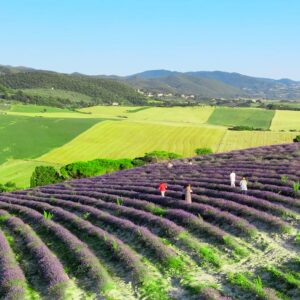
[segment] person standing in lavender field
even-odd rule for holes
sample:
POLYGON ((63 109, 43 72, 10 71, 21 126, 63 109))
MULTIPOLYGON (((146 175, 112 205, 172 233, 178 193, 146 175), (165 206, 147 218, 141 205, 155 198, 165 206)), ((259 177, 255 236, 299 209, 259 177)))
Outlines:
POLYGON ((167 189, 167 184, 163 182, 161 184, 160 182, 159 189, 160 192, 162 197, 165 197, 165 193, 167 189))
POLYGON ((248 191, 247 187, 247 183, 248 184, 246 179, 244 176, 243 178, 240 182, 240 187, 243 194, 247 194, 247 189, 248 191))
POLYGON ((234 171, 233 170, 230 174, 230 179, 231 187, 235 187, 236 185, 235 186, 236 179, 236 175, 234 171))
POLYGON ((167 168, 170 169, 174 166, 173 165, 171 161, 169 161, 167 165, 167 168))
POLYGON ((191 184, 187 184, 184 186, 184 190, 183 197, 186 202, 190 204, 192 203, 192 199, 191 194, 192 193, 191 184))

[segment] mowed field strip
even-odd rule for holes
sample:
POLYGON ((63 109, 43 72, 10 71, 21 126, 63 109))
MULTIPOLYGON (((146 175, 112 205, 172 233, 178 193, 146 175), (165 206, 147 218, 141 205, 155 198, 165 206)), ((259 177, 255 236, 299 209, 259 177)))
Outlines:
POLYGON ((300 111, 291 111, 277 110, 274 117, 272 122, 271 129, 272 130, 276 131, 277 130, 296 130, 300 131, 300 111))
POLYGON ((171 108, 163 107, 126 107, 99 106, 80 109, 81 112, 90 113, 90 115, 105 118, 114 118, 127 119, 131 121, 137 121, 155 123, 168 123, 193 124, 193 125, 206 123, 211 114, 213 113, 214 109, 213 107, 204 106, 194 107, 169 107, 171 108))
POLYGON ((295 137, 295 133, 291 132, 284 132, 262 131, 246 131, 242 132, 238 131, 232 131, 228 130, 225 135, 217 151, 218 152, 225 152, 237 149, 242 149, 261 146, 277 144, 289 143, 293 142, 293 138, 295 137))
POLYGON ((216 151, 227 129, 206 127, 172 126, 157 124, 143 124, 136 122, 123 121, 118 122, 112 121, 107 121, 97 124, 63 146, 52 151, 38 158, 38 160, 51 162, 66 163, 78 160, 88 160, 101 157, 112 158, 126 157, 131 158, 143 155, 145 152, 159 149, 179 153, 185 156, 194 156, 194 150, 198 147, 210 147, 216 151))

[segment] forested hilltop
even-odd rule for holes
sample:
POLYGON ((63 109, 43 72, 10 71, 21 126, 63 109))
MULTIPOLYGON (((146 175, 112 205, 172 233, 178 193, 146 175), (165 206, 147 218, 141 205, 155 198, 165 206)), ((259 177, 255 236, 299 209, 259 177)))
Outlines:
POLYGON ((116 102, 119 104, 130 104, 141 105, 145 104, 145 97, 136 92, 132 87, 114 80, 84 76, 78 76, 45 71, 25 72, 20 71, 15 73, 7 73, 0 75, 0 97, 9 100, 17 100, 26 103, 31 103, 43 105, 70 107, 83 107, 102 104, 112 104, 116 102), (76 97, 71 97, 67 92, 71 92, 76 93, 76 97), (60 92, 65 90, 65 93, 60 92), (38 89, 39 93, 36 92, 38 89))

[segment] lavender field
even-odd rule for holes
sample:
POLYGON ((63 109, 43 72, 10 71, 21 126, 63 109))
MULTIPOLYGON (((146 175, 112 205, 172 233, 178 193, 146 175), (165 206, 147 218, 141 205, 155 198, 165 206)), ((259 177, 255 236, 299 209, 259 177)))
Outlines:
POLYGON ((181 299, 300 299, 300 194, 299 190, 300 172, 300 143, 294 143, 235 151, 193 158, 191 162, 177 159, 170 170, 166 164, 156 164, 94 177, 0 195, 0 299, 181 299), (238 183, 244 175, 248 180, 248 195, 243 195, 238 187, 230 187, 229 174, 235 170, 238 183), (193 188, 192 205, 181 199, 182 187, 189 182, 193 188), (167 183, 168 189, 164 198, 159 195, 158 184, 163 181, 167 183))

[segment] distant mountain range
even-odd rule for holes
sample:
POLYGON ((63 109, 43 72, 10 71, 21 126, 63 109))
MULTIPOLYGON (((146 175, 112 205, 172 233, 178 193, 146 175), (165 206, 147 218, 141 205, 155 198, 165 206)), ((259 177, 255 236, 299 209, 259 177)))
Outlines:
POLYGON ((250 97, 276 99, 300 100, 300 82, 287 79, 282 79, 278 80, 266 78, 261 78, 248 76, 237 73, 233 73, 217 71, 212 71, 184 72, 186 73, 164 70, 151 70, 125 77, 120 78, 135 88, 145 88, 153 92, 162 91, 177 93, 187 93, 206 96, 230 98, 233 97, 250 97))
MULTIPOLYGON (((193 95, 197 98, 225 98, 229 99, 241 97, 248 97, 289 100, 300 100, 300 82, 287 79, 274 80, 274 79, 253 77, 235 73, 216 71, 180 72, 165 70, 152 70, 143 72, 128 76, 107 76, 103 75, 91 76, 79 73, 68 74, 39 70, 23 67, 0 66, 0 84, 6 84, 10 83, 10 88, 31 88, 51 86, 51 82, 57 85, 60 80, 65 79, 69 82, 74 81, 73 85, 68 83, 68 88, 78 92, 78 88, 75 87, 75 82, 83 81, 85 93, 89 81, 97 91, 96 85, 100 85, 103 90, 108 84, 110 93, 114 93, 115 86, 111 82, 119 83, 118 90, 126 90, 127 96, 136 97, 135 92, 129 88, 138 89, 146 94, 150 93, 157 94, 171 94, 175 96, 186 95, 193 95), (47 86, 42 86, 46 83, 33 83, 32 77, 38 76, 32 73, 47 74, 41 76, 47 77, 47 86), (24 73, 29 75, 24 76, 24 73), (26 83, 26 76, 28 79, 26 83), (22 77, 21 81, 19 77, 22 77)), ((122 96, 122 91, 117 98, 122 96)))

